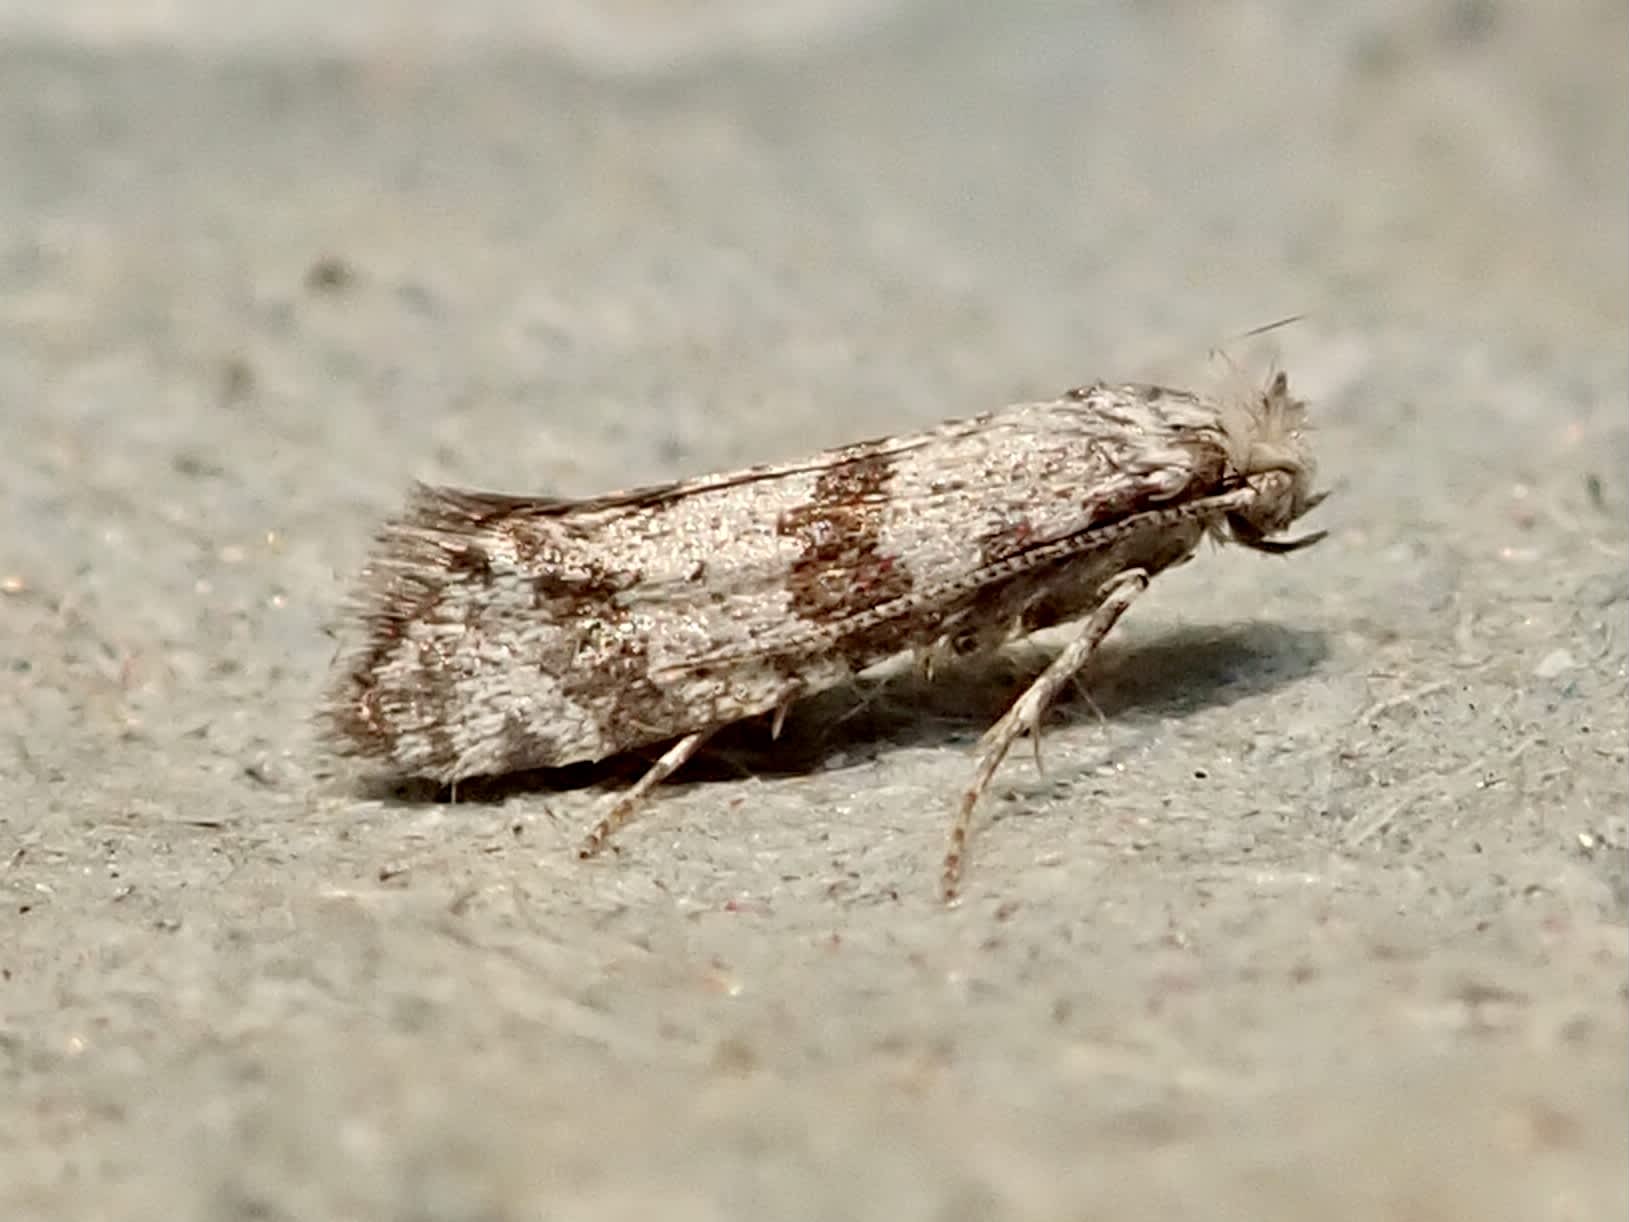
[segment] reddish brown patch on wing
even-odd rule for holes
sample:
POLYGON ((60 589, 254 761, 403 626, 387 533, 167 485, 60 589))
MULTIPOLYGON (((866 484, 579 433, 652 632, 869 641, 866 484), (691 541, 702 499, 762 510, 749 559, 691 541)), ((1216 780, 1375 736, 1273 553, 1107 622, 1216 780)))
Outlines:
POLYGON ((781 514, 776 533, 799 542, 801 553, 788 574, 787 587, 793 612, 806 621, 829 623, 906 594, 912 587, 912 577, 903 565, 882 549, 883 529, 891 507, 887 489, 893 474, 893 459, 868 448, 858 448, 850 456, 819 473, 810 502, 781 514))

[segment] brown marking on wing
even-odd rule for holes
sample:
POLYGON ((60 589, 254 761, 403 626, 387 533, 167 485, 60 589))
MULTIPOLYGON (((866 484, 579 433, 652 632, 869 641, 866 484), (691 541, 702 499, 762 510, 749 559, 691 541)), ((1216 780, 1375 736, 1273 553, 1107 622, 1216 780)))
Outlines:
MULTIPOLYGON (((366 637, 335 684, 324 713, 331 739, 341 753, 398 765, 413 754, 413 771, 434 775, 454 770, 461 755, 449 714, 457 709, 459 682, 466 677, 468 658, 455 655, 452 640, 420 629, 459 620, 474 637, 494 629, 482 619, 487 602, 470 588, 487 589, 516 566, 503 555, 510 551, 531 582, 533 610, 561 630, 537 635, 537 655, 522 662, 559 678, 568 697, 587 695, 595 683, 595 666, 609 660, 613 666, 627 653, 626 611, 617 605, 617 592, 637 584, 641 575, 582 560, 579 552, 559 546, 556 529, 538 530, 529 519, 511 516, 527 500, 419 486, 402 516, 383 527, 357 602, 366 637)), ((544 728, 507 724, 503 731, 516 767, 552 763, 557 752, 544 728)))
POLYGON ((406 629, 414 622, 436 616, 441 592, 419 579, 396 573, 388 579, 391 594, 368 619, 366 648, 350 664, 327 710, 327 721, 346 753, 384 760, 397 758, 403 733, 420 732, 426 735, 437 764, 450 764, 457 754, 448 733, 435 716, 426 717, 416 711, 422 704, 443 705, 449 698, 449 686, 434 649, 426 641, 408 645, 406 629), (415 681, 409 685, 379 682, 393 653, 404 648, 412 650, 415 681))
POLYGON ((466 541, 455 544, 450 542, 444 547, 445 567, 454 581, 469 581, 484 587, 491 587, 495 578, 492 556, 479 542, 466 541))
POLYGON ((347 753, 388 760, 396 755, 403 726, 379 681, 392 654, 402 646, 408 627, 432 613, 440 600, 440 585, 423 578, 424 566, 441 567, 446 557, 437 537, 414 529, 410 517, 384 527, 377 538, 378 558, 365 573, 357 607, 367 636, 364 648, 349 661, 325 709, 325 718, 337 744, 347 753))
POLYGON ((778 535, 797 540, 801 552, 786 576, 791 610, 804 621, 829 623, 907 594, 913 585, 907 568, 882 549, 883 531, 891 506, 887 490, 894 470, 892 457, 868 447, 853 447, 845 458, 819 473, 810 502, 784 512, 776 525, 778 535))

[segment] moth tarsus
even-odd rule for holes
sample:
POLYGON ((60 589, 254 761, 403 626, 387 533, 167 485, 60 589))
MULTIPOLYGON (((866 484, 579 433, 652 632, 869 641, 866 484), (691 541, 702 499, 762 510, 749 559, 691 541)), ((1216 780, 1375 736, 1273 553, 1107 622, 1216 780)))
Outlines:
POLYGON ((1281 537, 1319 501, 1300 403, 1282 373, 1244 398, 1209 397, 1152 385, 1093 385, 910 434, 847 445, 807 458, 575 501, 418 486, 404 513, 384 525, 354 601, 353 642, 342 652, 322 715, 330 748, 393 775, 455 784, 463 778, 590 761, 661 743, 672 744, 633 788, 617 798, 581 844, 582 856, 595 855, 644 800, 721 726, 763 713, 779 719, 792 701, 908 651, 933 672, 944 659, 987 652, 1042 628, 1075 623, 1069 643, 984 737, 974 777, 955 809, 940 877, 947 900, 959 891, 974 808, 1014 741, 1038 726, 1057 694, 1077 678, 1116 621, 1156 575, 1191 558, 1206 536, 1274 555, 1296 551, 1323 536, 1281 537))

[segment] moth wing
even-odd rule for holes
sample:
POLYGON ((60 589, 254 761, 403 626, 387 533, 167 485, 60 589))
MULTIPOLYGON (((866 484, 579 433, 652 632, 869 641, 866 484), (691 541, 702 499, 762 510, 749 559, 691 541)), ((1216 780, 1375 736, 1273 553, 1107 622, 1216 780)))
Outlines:
POLYGON ((601 514, 616 509, 647 510, 704 493, 717 492, 828 470, 856 461, 891 457, 924 447, 943 436, 943 428, 934 431, 862 442, 784 463, 759 465, 706 476, 642 486, 586 498, 568 498, 483 492, 421 482, 415 483, 405 520, 429 529, 446 528, 465 530, 499 519, 521 516, 561 518, 575 514, 601 514))

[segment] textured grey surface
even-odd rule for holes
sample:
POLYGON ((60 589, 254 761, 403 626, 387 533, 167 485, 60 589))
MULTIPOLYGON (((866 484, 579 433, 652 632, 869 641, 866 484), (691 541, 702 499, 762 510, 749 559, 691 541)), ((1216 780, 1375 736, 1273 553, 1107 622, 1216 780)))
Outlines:
POLYGON ((387 4, 336 35, 316 5, 277 32, 205 29, 224 6, 172 5, 147 29, 102 29, 96 5, 0 7, 0 1151, 0 1217, 107 1218, 1610 1218, 1629 1208, 1626 1045, 1629 263, 1625 13, 1621 3, 1308 6, 1285 4, 1016 6, 973 19, 948 6, 785 6, 783 22, 722 3, 682 30, 656 6, 622 5, 606 43, 520 26, 437 42, 387 4), (1099 377, 1203 376, 1208 345, 1298 310, 1277 353, 1318 413, 1332 540, 1288 561, 1217 552, 1161 582, 1127 620, 1080 700, 1050 725, 1043 774, 1015 753, 985 809, 963 908, 940 910, 933 876, 970 743, 1037 662, 837 694, 800 711, 777 749, 748 734, 627 830, 618 856, 584 866, 569 854, 601 791, 525 789, 455 806, 373 800, 318 772, 306 723, 333 651, 325 633, 373 527, 415 475, 539 493, 587 493, 900 429, 1099 377))

